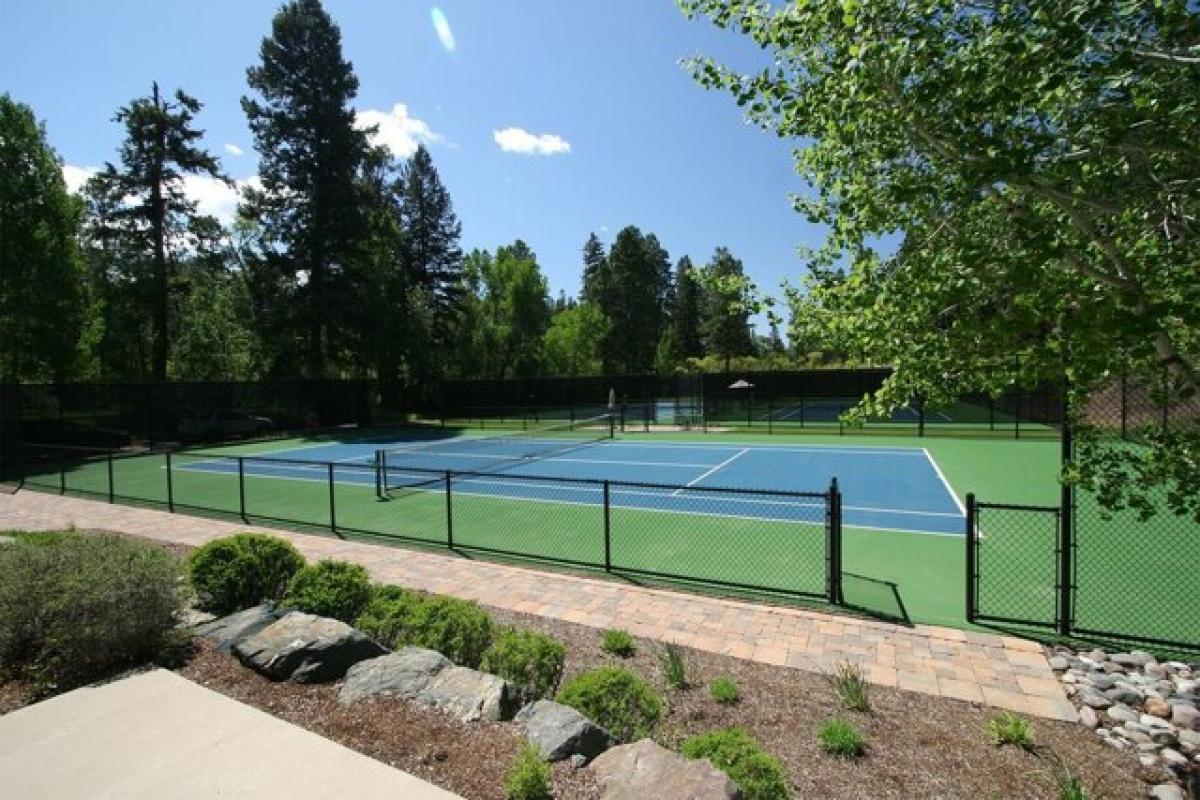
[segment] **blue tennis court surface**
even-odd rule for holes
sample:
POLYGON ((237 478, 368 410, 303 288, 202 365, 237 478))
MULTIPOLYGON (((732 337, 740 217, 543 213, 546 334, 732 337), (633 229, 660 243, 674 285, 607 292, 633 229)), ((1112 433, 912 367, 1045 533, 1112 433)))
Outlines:
MULTIPOLYGON (((807 445, 779 446, 606 440, 589 444, 562 442, 562 450, 541 458, 521 459, 516 450, 522 443, 503 437, 462 435, 445 439, 419 439, 321 444, 261 452, 262 460, 247 456, 244 466, 247 475, 297 480, 328 480, 320 466, 269 460, 290 459, 345 464, 334 471, 338 482, 371 485, 376 481, 376 450, 387 448, 389 484, 419 486, 436 481, 438 471, 488 473, 454 478, 454 491, 540 502, 601 503, 598 486, 557 482, 552 479, 584 479, 647 484, 671 484, 671 490, 650 486, 613 486, 611 502, 617 507, 704 514, 714 495, 705 488, 726 487, 772 492, 825 492, 834 476, 842 489, 844 526, 936 534, 962 534, 965 512, 930 455, 922 448, 807 445)), ((784 495, 722 496, 722 508, 736 508, 736 516, 777 521, 813 521, 813 509, 821 507, 819 498, 808 504, 784 495)), ((198 461, 181 468, 210 472, 236 470, 235 464, 198 461)))

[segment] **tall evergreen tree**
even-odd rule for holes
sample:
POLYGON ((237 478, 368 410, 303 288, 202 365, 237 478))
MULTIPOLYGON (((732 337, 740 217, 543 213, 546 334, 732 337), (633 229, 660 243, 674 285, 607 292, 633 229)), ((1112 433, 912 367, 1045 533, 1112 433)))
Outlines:
POLYGON ((82 291, 82 265, 75 239, 79 215, 78 202, 70 196, 64 182, 58 157, 49 144, 31 109, 5 94, 0 95, 0 343, 0 380, 62 379, 69 376, 86 317, 86 298, 82 291))
POLYGON ((368 150, 366 134, 354 126, 355 115, 351 105, 359 86, 351 64, 343 58, 340 31, 318 0, 291 0, 273 18, 271 35, 262 40, 259 65, 247 69, 248 84, 258 95, 242 97, 242 105, 260 155, 261 190, 247 191, 243 212, 261 223, 264 249, 254 268, 266 273, 258 276, 259 302, 277 303, 284 313, 273 315, 271 337, 301 341, 303 369, 312 378, 330 373, 328 361, 346 335, 338 320, 343 308, 352 301, 347 278, 365 230, 358 177, 368 150))
POLYGON ((736 258, 724 247, 718 247, 706 269, 709 286, 707 297, 706 343, 708 352, 723 359, 725 371, 729 369, 731 359, 736 356, 753 355, 755 348, 749 325, 749 310, 744 293, 744 268, 742 262, 736 258))
POLYGON ((193 245, 188 236, 206 238, 212 227, 196 214, 196 203, 185 196, 184 177, 202 174, 224 181, 217 159, 197 144, 204 134, 193 123, 203 104, 178 89, 172 101, 163 97, 156 82, 149 97, 139 98, 119 109, 114 119, 125 126, 125 139, 120 149, 120 168, 110 163, 92 180, 91 191, 102 198, 108 213, 91 219, 91 235, 98 240, 120 240, 125 269, 131 270, 129 289, 135 293, 131 303, 136 312, 150 322, 150 376, 157 380, 165 380, 171 347, 173 294, 176 290, 180 251, 193 245))
POLYGON ((698 358, 704 356, 702 323, 703 293, 693 274, 693 266, 689 256, 682 256, 676 266, 674 304, 671 320, 674 331, 674 338, 679 354, 682 358, 698 358))
POLYGON ((648 372, 655 368, 656 355, 666 316, 666 298, 669 290, 670 272, 669 257, 654 235, 644 235, 635 226, 628 226, 618 233, 607 259, 607 286, 597 302, 602 312, 613 322, 604 350, 611 362, 605 366, 625 373, 648 372))

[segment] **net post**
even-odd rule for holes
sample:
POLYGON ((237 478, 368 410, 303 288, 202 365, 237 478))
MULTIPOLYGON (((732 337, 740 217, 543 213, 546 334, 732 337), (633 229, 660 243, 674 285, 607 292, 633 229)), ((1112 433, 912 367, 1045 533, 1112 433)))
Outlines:
POLYGON ((977 552, 978 542, 975 534, 977 511, 975 493, 968 493, 966 497, 965 534, 965 588, 966 618, 969 623, 974 623, 977 615, 977 552))
MULTIPOLYGON (((1070 636, 1073 625, 1074 583, 1074 486, 1063 481, 1061 488, 1059 524, 1059 563, 1058 567, 1059 595, 1058 633, 1062 636, 1070 636)), ((1073 459, 1073 433, 1071 423, 1069 399, 1069 391, 1064 387, 1062 406, 1063 423, 1062 428, 1061 457, 1064 469, 1069 461, 1073 459)))
POLYGON ((246 514, 245 480, 244 457, 238 455, 237 459, 238 473, 239 499, 239 514, 243 522, 248 522, 246 514))
POLYGON ((612 569, 611 558, 611 526, 610 481, 606 479, 603 483, 603 505, 604 537, 605 569, 606 573, 611 573, 612 569))
POLYGON ((167 494, 167 502, 169 512, 174 513, 175 509, 174 503, 173 484, 173 475, 172 454, 170 450, 165 450, 165 457, 166 480, 167 494))
POLYGON ((447 548, 454 549, 453 530, 452 497, 452 473, 448 469, 445 474, 446 529, 447 533, 447 548))
POLYGON ((330 526, 331 532, 337 534, 337 529, 335 499, 335 463, 331 461, 327 463, 328 477, 329 505, 330 526))
POLYGON ((115 502, 114 469, 113 462, 113 451, 109 447, 106 452, 106 462, 108 486, 108 502, 111 504, 115 502))

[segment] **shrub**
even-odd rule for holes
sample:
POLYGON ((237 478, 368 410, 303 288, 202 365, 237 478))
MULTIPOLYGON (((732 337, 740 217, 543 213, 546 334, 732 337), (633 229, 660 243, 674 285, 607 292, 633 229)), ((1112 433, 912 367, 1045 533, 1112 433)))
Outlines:
POLYGON ((664 671, 667 684, 673 689, 682 690, 687 687, 686 670, 682 649, 678 645, 667 643, 664 658, 664 671))
POLYGON ((865 740, 859 732, 849 723, 843 720, 835 718, 825 722, 819 732, 819 741, 823 750, 829 754, 844 758, 854 758, 863 754, 865 747, 865 740))
POLYGON ((45 690, 64 690, 102 678, 118 670, 158 659, 179 646, 181 635, 175 628, 185 602, 181 581, 184 566, 174 554, 154 545, 116 536, 62 534, 52 541, 47 537, 22 538, 0 550, 0 666, 5 673, 31 681, 45 690))
POLYGON ((834 667, 833 672, 828 674, 827 678, 834 690, 842 707, 847 710, 865 712, 870 710, 869 688, 861 668, 856 664, 848 661, 837 663, 834 667))
POLYGON ((740 698, 740 693, 738 687, 734 681, 728 678, 723 677, 714 680, 710 686, 710 692, 714 701, 725 704, 732 704, 737 702, 740 698))
POLYGON ((492 639, 492 623, 489 615, 473 602, 445 596, 433 596, 416 605, 405 643, 438 651, 457 664, 477 668, 492 639))
POLYGON ((262 534, 244 533, 211 541, 193 552, 187 561, 189 581, 197 596, 199 607, 221 616, 268 601, 278 601, 286 590, 291 579, 305 564, 304 557, 286 540, 262 534))
POLYGON ((526 742, 504 778, 504 800, 551 800, 551 773, 549 767, 540 757, 536 749, 526 742))
POLYGON ((306 566, 295 574, 280 605, 291 607, 319 616, 332 617, 352 625, 371 597, 372 589, 366 569, 360 565, 343 561, 323 560, 314 565, 306 566))
POLYGON ((995 746, 1014 745, 1027 750, 1033 748, 1033 728, 1028 721, 1010 712, 1005 712, 1001 715, 993 718, 988 723, 989 736, 995 746))
POLYGON ((529 630, 507 629, 500 633, 482 657, 481 667, 483 671, 498 675, 519 688, 523 701, 528 702, 553 694, 561 678, 565 657, 565 647, 554 639, 529 630))
POLYGON ((423 595, 397 586, 380 584, 372 588, 370 598, 355 622, 355 626, 385 646, 394 649, 404 645, 407 641, 412 619, 418 606, 426 601, 423 595))
POLYGON ((578 675, 564 686, 557 698, 558 702, 572 707, 607 730, 621 742, 630 742, 648 735, 661 716, 661 701, 650 687, 630 671, 615 667, 602 667, 578 675))
POLYGON ((744 800, 776 800, 789 797, 788 780, 778 759, 762 750, 758 743, 739 727, 710 732, 692 737, 683 742, 682 751, 684 756, 691 759, 707 758, 715 767, 724 771, 739 788, 744 800))
POLYGON ((603 631, 602 648, 606 652, 625 658, 632 657, 636 652, 636 645, 631 635, 626 631, 615 629, 611 629, 603 631))

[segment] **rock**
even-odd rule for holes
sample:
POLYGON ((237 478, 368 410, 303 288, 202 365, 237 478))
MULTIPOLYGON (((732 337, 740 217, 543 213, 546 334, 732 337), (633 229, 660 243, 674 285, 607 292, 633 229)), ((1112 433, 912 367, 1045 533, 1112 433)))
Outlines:
POLYGON ((1146 713, 1160 718, 1167 719, 1172 716, 1172 709, 1170 705, 1162 699, 1155 697, 1146 698, 1143 708, 1146 713))
POLYGON ((1159 664, 1148 664, 1142 668, 1145 675, 1158 679, 1164 678, 1168 674, 1166 666, 1159 664))
POLYGON ((1138 721, 1142 724, 1147 726, 1152 729, 1154 728, 1173 729, 1172 724, 1166 720, 1146 714, 1142 714, 1138 721))
POLYGON ((1193 694, 1200 690, 1200 683, 1194 680, 1180 680, 1174 683, 1174 693, 1182 695, 1189 694, 1193 694))
POLYGON ((1175 784, 1160 784, 1151 788, 1149 792, 1149 797, 1159 800, 1186 800, 1180 787, 1175 784))
POLYGON ((1106 710, 1107 715, 1114 720, 1120 722, 1134 722, 1138 720, 1140 715, 1132 709, 1122 704, 1116 704, 1106 710))
POLYGON ((608 732, 572 708, 549 700, 539 700, 524 706, 513 720, 521 725, 527 738, 536 746, 542 758, 548 761, 556 761, 577 755, 582 756, 586 762, 613 746, 616 742, 608 732))
POLYGON ((1194 706, 1188 705, 1173 705, 1171 712, 1171 722, 1179 728, 1194 731, 1200 731, 1200 712, 1194 706))
POLYGON ((1139 730, 1125 727, 1120 727, 1113 730, 1117 735, 1127 740, 1136 744, 1152 744, 1153 742, 1149 734, 1139 730))
POLYGON ((456 665, 437 652, 414 647, 405 647, 398 651, 357 663, 350 668, 339 694, 339 703, 346 705, 368 696, 383 695, 400 697, 447 712, 467 722, 479 720, 500 721, 511 719, 515 707, 516 689, 499 677, 456 665))
POLYGON ((1189 759, 1182 754, 1171 748, 1163 748, 1159 754, 1165 764, 1173 768, 1186 768, 1189 764, 1189 759))
POLYGON ((644 800, 649 797, 658 800, 701 800, 714 799, 735 800, 741 793, 727 775, 713 767, 707 759, 689 760, 660 746, 649 739, 643 739, 635 743, 613 748, 596 757, 591 767, 601 788, 601 800, 644 800))
POLYGON ((1152 754, 1144 753, 1139 755, 1139 761, 1142 766, 1146 768, 1153 767, 1158 761, 1157 757, 1152 754))
POLYGON ((1200 732, 1184 729, 1180 729, 1177 735, 1180 746, 1183 751, 1190 754, 1200 754, 1200 732))
POLYGON ((1112 701, 1103 695, 1097 692, 1084 690, 1080 694, 1080 699, 1084 705, 1100 710, 1107 709, 1113 705, 1112 701))
POLYGON ((1079 679, 1076 673, 1072 672, 1067 672, 1062 675, 1060 679, 1064 684, 1075 685, 1079 679))
POLYGON ((270 604, 262 604, 195 626, 196 633, 214 640, 217 649, 222 652, 229 652, 237 642, 255 634, 279 620, 279 616, 270 604))
POLYGON ((187 607, 182 613, 179 623, 179 627, 193 629, 197 628, 202 625, 209 623, 217 619, 216 615, 191 607, 187 607))
POLYGON ((382 655, 386 650, 367 635, 340 621, 300 612, 290 612, 277 621, 234 644, 233 651, 241 662, 273 680, 291 680, 297 683, 317 683, 340 679, 353 664, 382 655))
POLYGON ((1122 674, 1126 671, 1125 667, 1118 663, 1110 660, 1100 665, 1100 669, 1111 674, 1122 674))
POLYGON ((1096 648, 1089 652, 1087 657, 1092 661, 1098 663, 1102 663, 1108 659, 1108 655, 1103 649, 1096 648))
POLYGON ((1101 673, 1097 673, 1089 676, 1089 683, 1100 691, 1104 691, 1113 688, 1115 681, 1111 676, 1101 673))
POLYGON ((1048 663, 1052 670, 1061 672, 1066 670, 1070 667, 1070 663, 1066 657, 1059 655, 1049 657, 1048 663))
POLYGON ((1121 703, 1131 706, 1137 706, 1141 704, 1143 698, 1143 694, 1127 684, 1119 684, 1104 692, 1105 696, 1114 702, 1121 703))
POLYGON ((588 759, 581 754, 576 753, 570 757, 570 763, 574 769, 580 769, 586 766, 588 759))
POLYGON ((1120 653, 1109 656, 1110 661, 1115 663, 1125 668, 1139 669, 1151 663, 1155 663, 1154 657, 1150 654, 1144 651, 1133 651, 1129 653, 1120 653))
POLYGON ((1099 717, 1095 710, 1085 705, 1079 712, 1080 722, 1087 727, 1091 729, 1096 729, 1100 723, 1099 717))

